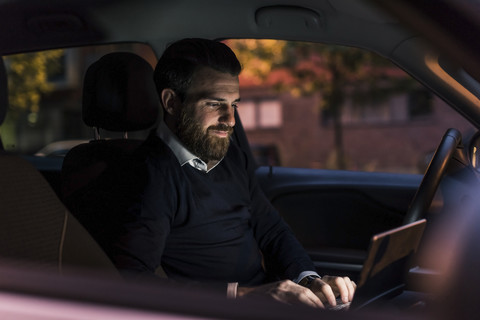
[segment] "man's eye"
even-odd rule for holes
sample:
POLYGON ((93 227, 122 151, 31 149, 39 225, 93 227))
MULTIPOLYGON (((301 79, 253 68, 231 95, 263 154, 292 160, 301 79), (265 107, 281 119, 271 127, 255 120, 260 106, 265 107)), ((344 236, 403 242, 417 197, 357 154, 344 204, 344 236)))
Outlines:
POLYGON ((207 106, 211 107, 216 108, 220 107, 220 103, 216 102, 209 102, 208 101, 207 106))
POLYGON ((235 109, 239 108, 238 107, 238 105, 236 104, 232 104, 232 107, 235 109))

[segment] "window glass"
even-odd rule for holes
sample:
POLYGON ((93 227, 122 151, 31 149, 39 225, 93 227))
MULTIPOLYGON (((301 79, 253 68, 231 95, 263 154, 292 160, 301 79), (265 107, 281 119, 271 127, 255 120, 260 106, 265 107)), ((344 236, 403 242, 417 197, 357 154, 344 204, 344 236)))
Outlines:
POLYGON ((243 66, 240 82, 242 99, 238 111, 254 154, 260 165, 275 165, 294 167, 413 173, 423 173, 434 151, 446 130, 451 127, 459 129, 465 137, 474 131, 473 126, 445 103, 393 64, 375 54, 355 48, 288 41, 242 39, 225 41, 237 55, 243 66))
POLYGON ((281 101, 277 99, 264 99, 260 100, 246 100, 241 103, 242 108, 237 109, 242 120, 242 124, 246 130, 251 130, 261 128, 278 128, 282 126, 283 117, 282 116, 282 108, 281 101))
POLYGON ((243 126, 245 130, 255 129, 257 127, 256 110, 256 103, 252 101, 243 101, 241 104, 242 108, 238 110, 240 117, 241 117, 243 126))
POLYGON ((282 109, 281 102, 277 100, 266 100, 260 102, 258 106, 259 110, 259 127, 266 128, 276 128, 281 127, 282 123, 282 109))
MULTIPOLYGON (((6 150, 11 152, 28 155, 53 156, 63 156, 70 148, 84 141, 94 139, 93 129, 89 128, 83 123, 81 113, 83 78, 88 66, 104 55, 111 52, 133 52, 143 57, 154 67, 157 60, 151 48, 147 45, 135 43, 128 43, 63 49, 3 56, 7 72, 9 91, 9 107, 6 120, 0 127, 0 131, 3 144, 6 150)), ((103 132, 103 137, 114 137, 122 133, 103 132)), ((133 136, 146 136, 145 132, 133 133, 133 136)))

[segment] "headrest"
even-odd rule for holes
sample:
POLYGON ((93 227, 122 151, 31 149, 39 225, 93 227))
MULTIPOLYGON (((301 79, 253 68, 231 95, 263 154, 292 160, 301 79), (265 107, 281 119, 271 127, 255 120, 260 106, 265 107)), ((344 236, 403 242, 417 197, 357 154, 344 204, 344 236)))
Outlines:
POLYGON ((0 125, 2 124, 5 118, 8 107, 8 83, 6 70, 4 62, 2 57, 0 57, 0 111, 0 125))
POLYGON ((89 67, 84 78, 83 104, 82 115, 86 125, 112 131, 134 131, 148 129, 156 122, 160 106, 153 79, 153 69, 150 64, 136 54, 125 52, 118 52, 105 55, 89 67))

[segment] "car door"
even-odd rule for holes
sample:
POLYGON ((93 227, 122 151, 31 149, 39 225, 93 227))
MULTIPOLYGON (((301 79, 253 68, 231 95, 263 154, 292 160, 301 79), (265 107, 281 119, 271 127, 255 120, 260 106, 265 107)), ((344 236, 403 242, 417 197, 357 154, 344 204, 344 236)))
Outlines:
POLYGON ((363 263, 370 238, 374 234, 400 225, 404 214, 423 176, 410 174, 406 175, 383 173, 372 173, 348 171, 273 167, 260 167, 257 171, 257 176, 268 198, 290 226, 313 260, 319 274, 345 275, 356 279, 363 263))

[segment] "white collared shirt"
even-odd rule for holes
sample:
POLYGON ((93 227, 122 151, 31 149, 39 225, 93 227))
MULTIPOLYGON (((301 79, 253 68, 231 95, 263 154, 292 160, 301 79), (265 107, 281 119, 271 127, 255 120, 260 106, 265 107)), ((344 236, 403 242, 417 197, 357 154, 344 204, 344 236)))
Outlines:
POLYGON ((175 135, 167 126, 162 120, 159 125, 156 132, 157 136, 165 142, 169 147, 172 151, 182 167, 187 164, 200 171, 209 173, 208 172, 215 168, 223 159, 223 158, 215 164, 212 168, 208 169, 207 163, 206 163, 198 157, 189 151, 175 135))

